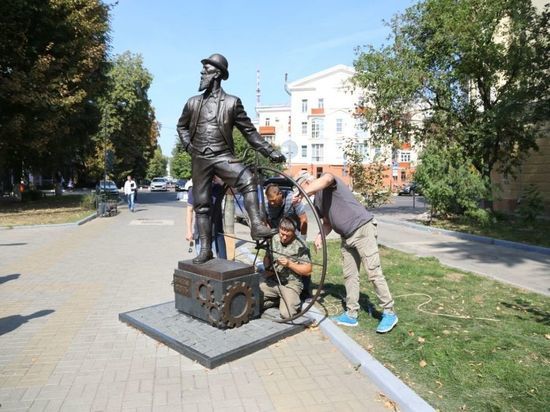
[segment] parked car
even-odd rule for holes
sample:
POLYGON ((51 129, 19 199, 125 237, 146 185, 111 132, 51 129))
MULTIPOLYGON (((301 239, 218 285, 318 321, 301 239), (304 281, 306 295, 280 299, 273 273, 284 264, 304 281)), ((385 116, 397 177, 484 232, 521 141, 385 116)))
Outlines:
POLYGON ((187 179, 177 179, 175 183, 175 189, 177 192, 182 191, 186 191, 187 189, 186 190, 187 179))
POLYGON ((413 193, 417 195, 422 195, 422 191, 421 187, 418 183, 414 182, 413 183, 405 185, 398 193, 398 195, 413 195, 413 193))
POLYGON ((96 192, 99 194, 103 193, 111 195, 118 195, 119 193, 118 187, 116 185, 113 181, 109 181, 109 180, 105 181, 101 180, 96 186, 96 192))
POLYGON ((148 189, 151 181, 148 179, 140 179, 138 182, 138 187, 141 189, 148 189))
POLYGON ((153 178, 150 184, 150 191, 167 191, 168 189, 168 182, 166 178, 160 177, 155 177, 157 178, 153 178))

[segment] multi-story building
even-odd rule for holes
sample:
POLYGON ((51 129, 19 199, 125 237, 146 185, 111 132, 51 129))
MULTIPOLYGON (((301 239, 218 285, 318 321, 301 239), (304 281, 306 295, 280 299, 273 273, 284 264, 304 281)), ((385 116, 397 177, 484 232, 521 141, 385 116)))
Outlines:
POLYGON ((280 147, 288 160, 286 172, 293 175, 304 169, 317 176, 327 171, 350 183, 342 146, 348 139, 354 139, 357 149, 364 155, 364 162, 383 161, 387 166, 385 182, 388 187, 397 188, 410 181, 417 159, 416 152, 411 149, 410 145, 403 146, 401 150, 392 153, 390 148, 376 147, 369 143, 369 131, 362 130, 356 117, 358 96, 348 81, 355 73, 353 68, 343 65, 338 65, 290 83, 286 87, 290 95, 290 104, 286 106, 257 106, 259 131, 267 140, 280 147))

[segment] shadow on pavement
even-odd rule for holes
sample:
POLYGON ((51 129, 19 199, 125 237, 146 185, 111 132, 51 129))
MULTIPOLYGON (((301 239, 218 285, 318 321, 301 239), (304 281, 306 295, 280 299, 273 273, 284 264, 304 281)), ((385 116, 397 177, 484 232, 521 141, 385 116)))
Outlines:
POLYGON ((20 246, 28 244, 26 243, 3 243, 5 244, 0 244, 0 247, 5 246, 20 246))
POLYGON ((55 311, 48 308, 48 310, 41 310, 27 316, 17 315, 9 316, 4 318, 0 318, 0 336, 11 332, 30 320, 36 318, 49 315, 55 311))
POLYGON ((2 284, 9 281, 18 279, 21 275, 19 274, 9 274, 11 275, 1 276, 0 277, 0 284, 2 284))
POLYGON ((513 267, 524 262, 536 261, 542 264, 546 265, 550 264, 550 255, 546 255, 535 253, 526 252, 521 250, 512 250, 492 245, 488 245, 474 241, 464 241, 460 242, 434 242, 431 246, 442 250, 464 260, 474 261, 487 264, 503 264, 509 267, 513 267), (492 252, 486 250, 487 247, 496 249, 492 252))

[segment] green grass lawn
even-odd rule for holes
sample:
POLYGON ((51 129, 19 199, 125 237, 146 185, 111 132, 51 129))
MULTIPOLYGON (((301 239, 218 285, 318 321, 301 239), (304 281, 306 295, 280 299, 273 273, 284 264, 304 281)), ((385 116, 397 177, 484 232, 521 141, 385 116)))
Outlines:
POLYGON ((74 194, 76 195, 51 196, 45 197, 38 200, 22 202, 8 201, 4 201, 0 202, 0 226, 32 225, 41 224, 50 224, 76 222, 91 214, 94 210, 82 205, 85 195, 74 194))
MULTIPOLYGON (((542 411, 550 408, 550 298, 518 289, 483 277, 458 271, 441 265, 433 258, 421 258, 382 247, 381 252, 383 270, 396 303, 400 323, 393 331, 385 335, 376 334, 375 330, 378 320, 368 315, 368 307, 379 303, 363 270, 361 277, 361 304, 364 310, 359 315, 359 327, 351 328, 341 327, 353 338, 434 407, 442 411, 542 411)), ((339 242, 329 242, 329 265, 322 304, 331 316, 342 311, 342 299, 345 295, 341 271, 339 242)))
MULTIPOLYGON (((513 241, 528 244, 546 247, 550 247, 550 220, 538 220, 535 224, 531 225, 525 223, 519 219, 511 216, 501 216, 498 221, 486 226, 477 225, 463 218, 433 220, 431 226, 437 227, 449 230, 468 233, 500 239, 513 241)), ((423 225, 427 222, 421 222, 423 225)))

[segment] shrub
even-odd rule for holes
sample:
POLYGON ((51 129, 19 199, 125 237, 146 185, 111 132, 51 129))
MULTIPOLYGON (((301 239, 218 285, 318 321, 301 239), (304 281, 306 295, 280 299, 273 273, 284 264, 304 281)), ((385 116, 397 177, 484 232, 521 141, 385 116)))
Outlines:
POLYGON ((80 204, 83 209, 90 210, 94 210, 97 206, 97 198, 96 194, 92 192, 93 193, 86 194, 82 199, 80 204))
POLYGON ((523 193, 519 200, 519 205, 517 209, 517 212, 521 218, 523 220, 527 223, 533 223, 536 221, 537 217, 541 215, 544 210, 544 204, 542 196, 534 184, 530 184, 523 192, 523 193))
POLYGON ((30 201, 35 201, 40 199, 44 196, 42 192, 40 190, 34 189, 30 189, 21 193, 21 200, 25 202, 30 201))
POLYGON ((472 164, 461 152, 459 148, 447 147, 447 148, 432 144, 426 147, 422 153, 420 163, 415 174, 415 180, 422 186, 424 195, 431 205, 434 214, 451 215, 449 214, 463 215, 467 213, 471 216, 483 220, 487 218, 483 212, 479 212, 479 201, 489 195, 488 186, 481 175, 472 164))

